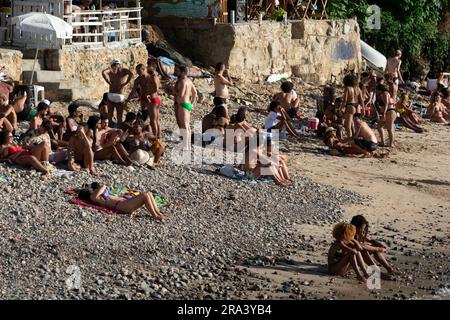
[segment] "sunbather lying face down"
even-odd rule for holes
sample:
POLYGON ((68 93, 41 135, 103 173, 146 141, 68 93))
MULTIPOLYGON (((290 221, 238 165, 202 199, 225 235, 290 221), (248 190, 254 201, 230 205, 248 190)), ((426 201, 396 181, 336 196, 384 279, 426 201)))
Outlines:
POLYGON ((78 198, 84 201, 110 209, 117 211, 124 214, 130 214, 133 219, 136 215, 139 208, 144 207, 153 218, 160 221, 168 220, 170 217, 167 216, 160 213, 153 195, 149 192, 143 193, 131 199, 126 199, 121 197, 111 196, 108 192, 106 186, 93 183, 90 187, 82 190, 78 193, 78 198))

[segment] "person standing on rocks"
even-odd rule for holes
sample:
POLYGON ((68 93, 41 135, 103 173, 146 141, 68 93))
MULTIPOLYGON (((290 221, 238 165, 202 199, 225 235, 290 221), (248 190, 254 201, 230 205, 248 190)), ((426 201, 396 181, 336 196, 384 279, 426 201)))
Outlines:
POLYGON ((400 50, 396 50, 395 55, 392 57, 388 58, 386 68, 386 73, 392 76, 392 80, 393 80, 391 96, 396 102, 397 96, 399 83, 399 79, 403 84, 405 82, 404 81, 402 77, 402 74, 400 69, 402 61, 400 58, 402 57, 402 51, 400 50))
POLYGON ((189 150, 189 147, 191 139, 190 118, 190 114, 193 109, 193 105, 195 105, 197 101, 198 96, 197 91, 192 81, 187 77, 188 71, 187 66, 178 66, 176 70, 178 78, 174 88, 176 120, 181 134, 183 138, 183 150, 189 150))
POLYGON ((150 126, 154 135, 160 139, 162 136, 160 124, 160 114, 161 100, 158 94, 160 87, 160 81, 153 68, 154 67, 149 68, 150 72, 148 72, 146 67, 142 64, 139 64, 136 69, 138 76, 135 80, 131 93, 125 102, 125 106, 140 88, 140 102, 142 111, 148 111, 150 119, 150 126))
POLYGON ((225 64, 221 62, 217 64, 215 69, 216 73, 214 80, 215 89, 214 96, 216 98, 221 98, 225 101, 223 102, 226 103, 226 101, 229 97, 228 85, 232 85, 234 84, 225 65, 225 64))
POLYGON ((117 114, 117 118, 118 126, 121 126, 124 109, 124 105, 123 100, 124 100, 123 91, 126 85, 128 85, 131 81, 133 76, 132 72, 128 69, 122 67, 120 60, 114 59, 111 63, 111 67, 103 71, 102 74, 103 77, 109 86, 108 101, 108 119, 111 126, 113 122, 114 111, 116 110, 117 114))

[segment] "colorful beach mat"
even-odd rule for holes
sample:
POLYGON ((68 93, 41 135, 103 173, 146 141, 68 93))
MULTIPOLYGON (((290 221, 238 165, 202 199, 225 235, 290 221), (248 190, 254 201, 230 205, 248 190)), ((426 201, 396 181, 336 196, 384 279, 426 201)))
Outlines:
POLYGON ((0 190, 2 190, 7 187, 7 186, 13 182, 13 180, 12 178, 5 175, 1 175, 3 176, 0 176, 0 190))

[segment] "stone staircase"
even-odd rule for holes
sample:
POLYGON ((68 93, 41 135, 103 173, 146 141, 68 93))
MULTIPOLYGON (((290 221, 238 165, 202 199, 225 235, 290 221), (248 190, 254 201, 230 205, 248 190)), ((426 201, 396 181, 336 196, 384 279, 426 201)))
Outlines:
MULTIPOLYGON (((72 101, 78 98, 81 88, 81 84, 76 79, 66 79, 64 75, 63 71, 53 70, 46 70, 44 60, 41 55, 36 61, 35 70, 33 78, 33 84, 43 86, 45 89, 45 97, 52 101, 65 101, 67 102, 72 101)), ((31 78, 34 62, 34 58, 30 53, 24 52, 24 58, 22 61, 22 79, 23 83, 28 84, 31 78)))

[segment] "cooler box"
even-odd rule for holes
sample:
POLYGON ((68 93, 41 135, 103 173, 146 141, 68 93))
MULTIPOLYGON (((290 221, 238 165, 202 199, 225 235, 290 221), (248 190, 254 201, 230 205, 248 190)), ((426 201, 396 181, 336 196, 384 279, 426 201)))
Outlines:
POLYGON ((307 122, 307 128, 310 130, 317 130, 319 125, 319 119, 314 117, 313 118, 309 118, 307 122))

